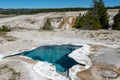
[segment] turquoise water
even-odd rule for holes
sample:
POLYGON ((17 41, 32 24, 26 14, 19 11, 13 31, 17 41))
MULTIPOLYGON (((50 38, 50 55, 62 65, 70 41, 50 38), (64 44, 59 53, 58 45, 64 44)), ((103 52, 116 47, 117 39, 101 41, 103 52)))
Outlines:
MULTIPOLYGON (((73 51, 83 46, 69 45, 48 45, 46 46, 42 46, 30 51, 25 51, 25 52, 14 55, 11 56, 15 56, 20 55, 26 56, 34 60, 36 60, 52 63, 54 65, 55 65, 57 72, 64 72, 66 71, 73 66, 77 64, 79 64, 85 66, 84 64, 81 64, 77 62, 73 59, 68 56, 68 54, 69 54, 73 51)), ((9 55, 8 57, 10 57, 9 55)))

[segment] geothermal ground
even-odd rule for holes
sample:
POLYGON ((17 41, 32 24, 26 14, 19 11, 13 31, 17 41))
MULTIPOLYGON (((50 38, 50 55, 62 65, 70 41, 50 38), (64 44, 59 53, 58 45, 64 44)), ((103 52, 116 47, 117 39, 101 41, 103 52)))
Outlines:
MULTIPOLYGON (((34 61, 25 57, 19 56, 14 57, 10 58, 2 59, 2 57, 12 54, 14 54, 28 50, 30 50, 37 47, 45 45, 56 45, 66 44, 83 45, 83 48, 77 50, 72 52, 69 56, 73 57, 76 61, 78 60, 82 63, 86 64, 88 66, 84 67, 78 65, 74 66, 70 69, 70 73, 69 73, 72 79, 73 80, 120 80, 120 31, 112 30, 91 30, 93 31, 85 30, 80 30, 72 29, 71 27, 74 21, 75 16, 76 16, 80 13, 84 14, 86 12, 68 12, 64 13, 44 13, 33 15, 25 15, 7 18, 4 18, 0 19, 0 25, 8 25, 14 29, 10 32, 4 33, 0 33, 0 60, 1 58, 0 65, 0 80, 70 80, 64 76, 58 73, 56 73, 55 68, 52 64, 38 61, 34 61), (51 24, 56 28, 52 31, 47 31, 41 30, 41 29, 45 22, 48 17, 52 19, 51 24)), ((110 18, 112 24, 112 20, 113 16, 117 13, 117 10, 109 10, 110 18)))

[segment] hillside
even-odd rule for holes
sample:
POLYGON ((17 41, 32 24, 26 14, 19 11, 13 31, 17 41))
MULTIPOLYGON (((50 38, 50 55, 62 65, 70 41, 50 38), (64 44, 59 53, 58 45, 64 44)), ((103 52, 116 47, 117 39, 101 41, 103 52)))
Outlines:
MULTIPOLYGON (((71 28, 75 22, 76 16, 77 16, 81 13, 82 15, 86 13, 86 11, 81 11, 77 12, 59 12, 61 13, 57 12, 47 13, 43 13, 32 15, 22 15, 14 17, 6 18, 1 18, 0 21, 0 26, 5 25, 9 25, 10 27, 14 27, 27 28, 34 29, 38 29, 38 30, 42 28, 47 18, 51 18, 50 19, 52 26, 52 27, 57 28, 71 28)), ((112 24, 113 22, 113 17, 118 13, 118 9, 109 9, 108 12, 109 16, 110 14, 109 20, 109 24, 112 24)))

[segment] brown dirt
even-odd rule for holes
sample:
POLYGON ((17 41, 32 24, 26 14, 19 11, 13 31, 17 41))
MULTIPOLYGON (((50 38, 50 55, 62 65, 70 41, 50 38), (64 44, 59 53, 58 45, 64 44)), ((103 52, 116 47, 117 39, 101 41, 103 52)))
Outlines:
POLYGON ((36 64, 38 62, 27 58, 21 57, 13 57, 10 59, 21 60, 22 60, 28 63, 32 64, 36 64))
MULTIPOLYGON (((81 78, 83 80, 106 80, 105 78, 106 77, 104 77, 98 73, 98 71, 105 70, 109 70, 117 73, 118 77, 117 75, 118 78, 120 75, 120 69, 117 68, 111 65, 107 65, 103 63, 94 63, 92 67, 86 70, 80 71, 82 72, 77 73, 77 76, 81 78)), ((108 78, 107 80, 112 80, 114 79, 112 78, 108 78)))
POLYGON ((91 48, 90 50, 91 52, 95 52, 101 49, 106 48, 108 47, 101 45, 95 45, 89 44, 91 48))

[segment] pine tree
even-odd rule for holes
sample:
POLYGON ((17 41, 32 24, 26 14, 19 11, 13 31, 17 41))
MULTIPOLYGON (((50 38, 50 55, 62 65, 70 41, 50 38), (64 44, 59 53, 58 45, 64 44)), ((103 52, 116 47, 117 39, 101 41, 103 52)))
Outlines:
POLYGON ((109 19, 108 15, 107 10, 105 7, 103 0, 93 0, 93 6, 92 10, 88 11, 84 16, 79 16, 76 21, 76 24, 74 26, 75 28, 88 29, 92 29, 96 30, 97 29, 102 29, 100 28, 104 29, 108 29, 109 27, 109 22, 108 17, 109 19))
POLYGON ((84 22, 84 26, 82 27, 83 29, 96 30, 100 29, 101 27, 100 23, 98 18, 93 15, 89 10, 84 17, 83 20, 84 18, 83 24, 84 22))
POLYGON ((51 19, 47 18, 46 22, 43 27, 43 30, 53 30, 53 26, 52 28, 50 20, 51 19))
POLYGON ((91 12, 92 12, 95 17, 98 17, 98 12, 99 8, 98 1, 97 0, 93 0, 93 4, 92 7, 93 7, 91 12))
POLYGON ((80 29, 83 25, 83 19, 84 15, 83 17, 80 13, 76 20, 76 22, 73 27, 74 28, 80 29))
POLYGON ((120 30, 120 9, 118 13, 115 17, 114 15, 113 21, 114 19, 113 28, 113 29, 118 30, 120 30))
POLYGON ((99 18, 100 24, 102 25, 102 29, 108 29, 109 27, 109 22, 108 18, 109 18, 107 11, 107 9, 105 7, 103 0, 93 0, 93 7, 92 12, 94 16, 99 18))
POLYGON ((91 30, 97 30, 101 28, 101 26, 98 18, 94 16, 93 15, 89 10, 85 15, 81 16, 80 14, 79 16, 76 20, 76 24, 73 26, 76 28, 84 29, 91 30))

